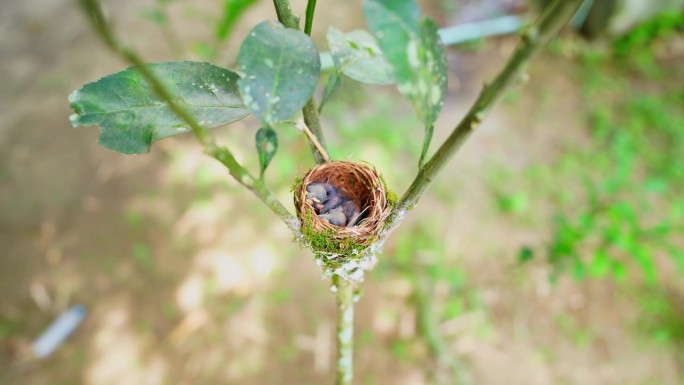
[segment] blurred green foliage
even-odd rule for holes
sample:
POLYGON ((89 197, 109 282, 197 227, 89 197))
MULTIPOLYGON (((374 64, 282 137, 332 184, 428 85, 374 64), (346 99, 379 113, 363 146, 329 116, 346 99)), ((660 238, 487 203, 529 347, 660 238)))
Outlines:
POLYGON ((644 48, 648 49, 651 44, 658 39, 666 38, 684 30, 684 12, 677 10, 671 10, 649 21, 638 26, 627 34, 613 41, 612 46, 616 55, 623 58, 627 57, 644 48))
POLYGON ((226 40, 230 35, 230 33, 237 22, 247 9, 256 3, 256 0, 223 0, 222 14, 215 27, 215 36, 217 41, 222 42, 226 40))
MULTIPOLYGON (((205 40, 195 41, 190 44, 192 52, 200 57, 213 62, 217 62, 222 49, 221 45, 227 41, 236 25, 247 10, 256 3, 256 0, 222 0, 220 4, 220 11, 210 15, 208 20, 214 33, 205 40)), ((186 48, 184 43, 174 27, 170 16, 169 7, 180 2, 173 0, 156 0, 153 4, 142 9, 141 14, 142 18, 158 26, 161 30, 167 43, 173 52, 179 58, 186 58, 186 48)), ((185 17, 193 17, 200 16, 194 6, 186 4, 185 17)))
POLYGON ((134 261, 140 265, 143 268, 150 271, 154 271, 155 267, 155 262, 150 248, 147 244, 138 242, 132 245, 131 250, 131 255, 134 261))
POLYGON ((405 339, 397 339, 392 343, 391 348, 391 352, 394 357, 399 361, 403 363, 409 363, 414 361, 412 345, 413 345, 412 341, 405 339))
MULTIPOLYGON (((344 152, 352 152, 370 141, 382 145, 384 152, 396 155, 398 151, 402 155, 417 157, 420 151, 420 144, 413 140, 407 140, 406 135, 413 133, 420 124, 416 117, 409 113, 403 114, 396 111, 397 100, 392 98, 378 98, 369 107, 367 97, 358 86, 345 82, 338 99, 334 99, 330 104, 326 113, 335 123, 335 132, 339 137, 338 143, 344 143, 344 149, 337 145, 331 150, 343 156, 344 152), (350 114, 349 108, 353 109, 353 114, 350 114), (358 135, 361 131, 365 135, 358 135)), ((420 133, 415 133, 415 139, 420 139, 420 133)))
POLYGON ((608 88, 617 91, 609 96, 588 79, 585 92, 589 100, 616 100, 611 104, 595 104, 590 112, 593 137, 596 147, 592 151, 568 156, 577 156, 585 167, 576 173, 583 185, 584 203, 557 215, 553 240, 549 248, 549 261, 556 266, 569 263, 576 278, 582 278, 588 275, 596 277, 611 275, 616 278, 624 277, 627 259, 634 260, 648 282, 656 282, 657 272, 654 261, 657 255, 669 252, 680 268, 684 268, 684 260, 676 245, 684 227, 684 205, 678 192, 684 186, 684 133, 681 129, 684 125, 684 94, 681 89, 670 90, 666 84, 659 90, 644 93, 630 88, 629 81, 620 77, 629 75, 606 60, 595 65, 584 66, 584 72, 617 73, 617 82, 626 81, 608 88))
POLYGON ((184 54, 184 47, 169 18, 168 7, 176 0, 156 0, 152 5, 142 9, 141 14, 142 18, 155 24, 160 28, 168 45, 175 54, 181 58, 184 54))
POLYGON ((684 298, 678 297, 675 293, 662 288, 655 288, 639 294, 639 301, 641 308, 642 315, 639 321, 639 329, 647 334, 654 343, 661 344, 673 344, 678 347, 679 359, 684 363, 684 298))
MULTIPOLYGON (((681 16, 666 15, 614 42, 612 52, 587 46, 581 55, 577 73, 586 107, 591 135, 588 143, 568 151, 554 164, 530 166, 523 174, 524 180, 519 188, 505 190, 492 183, 497 206, 501 212, 521 217, 527 213, 529 203, 550 200, 555 214, 551 240, 546 249, 548 260, 555 268, 554 278, 563 271, 570 271, 577 280, 587 277, 623 279, 631 269, 636 269, 647 282, 654 283, 658 280, 658 258, 668 255, 680 269, 684 272, 684 254, 681 250, 684 231, 684 202, 680 193, 684 187, 684 92, 681 86, 684 74, 667 67, 666 61, 658 60, 652 45, 681 26, 681 16)), ((519 252, 519 260, 524 262, 532 259, 533 249, 525 248, 519 252)), ((509 179, 517 177, 510 172, 509 179)))
MULTIPOLYGON (((453 260, 453 256, 445 255, 443 233, 440 229, 444 227, 437 223, 425 221, 413 227, 397 239, 395 249, 391 251, 385 263, 379 266, 380 274, 385 274, 389 271, 393 271, 411 282, 414 292, 418 292, 414 299, 416 302, 429 301, 431 310, 434 314, 435 321, 440 323, 444 321, 456 318, 469 312, 480 311, 483 307, 478 297, 478 293, 468 288, 465 270, 453 260), (437 285, 448 289, 442 300, 433 302, 432 293, 437 285)), ((487 324, 482 322, 480 332, 486 332, 487 324)), ((420 310, 421 304, 417 302, 416 307, 420 310)))
POLYGON ((593 341, 594 337, 591 333, 591 331, 578 324, 578 321, 573 317, 566 313, 559 313, 555 318, 555 323, 559 330, 579 348, 588 349, 593 341))
POLYGON ((637 67, 642 72, 649 75, 650 77, 665 76, 658 65, 654 62, 655 58, 652 51, 655 43, 662 42, 675 35, 684 31, 684 12, 675 10, 661 14, 660 16, 640 25, 627 34, 613 41, 611 45, 613 53, 620 63, 637 67))

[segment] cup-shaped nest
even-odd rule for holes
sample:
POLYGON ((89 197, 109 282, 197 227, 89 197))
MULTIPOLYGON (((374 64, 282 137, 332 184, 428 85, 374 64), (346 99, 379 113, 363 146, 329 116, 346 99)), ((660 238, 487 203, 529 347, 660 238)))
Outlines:
POLYGON ((388 202, 388 192, 384 181, 380 174, 374 168, 369 165, 344 161, 331 161, 320 165, 308 171, 295 187, 294 194, 294 202, 298 217, 302 220, 302 229, 315 252, 329 254, 357 255, 374 241, 381 230, 389 212, 392 202, 388 202), (350 200, 358 205, 359 213, 357 221, 348 220, 352 223, 347 226, 339 226, 332 224, 317 213, 312 204, 312 200, 306 188, 313 184, 318 184, 330 186, 345 200, 350 200))

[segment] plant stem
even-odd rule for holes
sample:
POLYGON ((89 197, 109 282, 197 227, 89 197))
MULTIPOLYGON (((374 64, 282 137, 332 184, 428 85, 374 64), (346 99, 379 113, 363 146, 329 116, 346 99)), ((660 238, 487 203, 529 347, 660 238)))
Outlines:
POLYGON ((410 186, 399 201, 388 218, 384 236, 388 235, 400 222, 404 217, 407 211, 413 208, 421 196, 437 175, 460 148, 463 143, 485 118, 493 106, 510 86, 519 80, 528 63, 535 53, 560 31, 568 22, 582 4, 583 0, 556 0, 535 22, 522 33, 521 40, 508 62, 492 83, 484 87, 475 102, 466 115, 454 129, 450 135, 430 159, 420 170, 410 186))
POLYGON ((317 1, 315 0, 308 0, 307 4, 306 13, 304 32, 308 35, 311 36, 312 27, 315 9, 317 1))
POLYGON ((325 163, 328 159, 328 153, 321 125, 316 103, 313 97, 312 97, 305 106, 303 110, 303 115, 305 123, 317 140, 324 151, 323 152, 319 152, 316 146, 313 142, 310 142, 311 149, 318 164, 325 163))
POLYGON ((301 231, 301 222, 298 218, 288 211, 285 207, 268 188, 263 180, 258 179, 253 176, 243 167, 238 163, 230 151, 224 147, 215 147, 211 153, 205 148, 205 152, 213 157, 223 164, 228 169, 231 176, 255 195, 271 209, 289 228, 300 243, 305 243, 306 241, 301 231))
MULTIPOLYGON (((305 122, 323 149, 327 154, 327 149, 320 121, 318 110, 315 99, 312 97, 303 108, 302 112, 305 122)), ((299 17, 293 13, 289 0, 273 0, 274 5, 279 21, 285 26, 290 29, 299 30, 299 17)), ((324 163, 326 159, 323 153, 319 152, 315 145, 310 140, 310 146, 315 159, 318 164, 324 163)), ((307 23, 312 23, 314 14, 316 0, 309 0, 307 7, 307 23), (312 1, 315 4, 311 5, 312 1), (308 8, 311 8, 310 13, 308 8)))
POLYGON ((292 29, 299 30, 299 18, 292 10, 289 0, 273 0, 274 5, 277 15, 278 19, 282 24, 288 28, 292 29))
MULTIPOLYGON (((333 284, 337 289, 337 305, 338 309, 337 320, 337 366, 336 385, 352 385, 353 375, 353 349, 354 289, 351 283, 334 275, 333 284)), ((328 160, 327 150, 320 122, 319 113, 313 96, 302 109, 305 125, 310 129, 307 135, 312 151, 317 163, 320 164, 328 160), (308 134, 314 136, 309 138, 308 134)), ((290 4, 288 0, 273 0, 279 21, 288 28, 299 30, 299 18, 293 14, 290 4)), ((316 0, 309 0, 307 7, 305 33, 310 34, 316 0)))
POLYGON ((337 317, 337 366, 336 385, 351 385, 353 380, 353 341, 354 327, 353 323, 354 317, 354 286, 349 282, 334 275, 333 282, 337 289, 337 306, 338 310, 337 317))
POLYGON ((298 240, 304 239, 300 230, 301 226, 299 219, 289 212, 263 182, 255 178, 243 166, 239 164, 230 150, 217 144, 211 131, 197 123, 196 119, 184 108, 176 103, 173 96, 164 85, 146 66, 143 60, 132 50, 122 46, 113 34, 109 25, 104 17, 98 0, 79 0, 80 4, 85 11, 89 20, 107 46, 135 67, 155 91, 168 105, 171 110, 189 126, 192 132, 204 148, 205 153, 213 157, 222 163, 236 180, 251 191, 280 217, 291 230, 298 240))

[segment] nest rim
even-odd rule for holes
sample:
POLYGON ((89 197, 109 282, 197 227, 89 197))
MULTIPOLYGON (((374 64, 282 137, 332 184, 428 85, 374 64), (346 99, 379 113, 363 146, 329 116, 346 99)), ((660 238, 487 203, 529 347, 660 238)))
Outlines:
POLYGON ((333 254, 349 253, 353 248, 359 251, 371 245, 383 228, 384 223, 389 213, 391 204, 388 200, 389 193, 383 178, 372 165, 365 163, 358 163, 347 161, 330 161, 316 166, 308 171, 296 185, 294 193, 294 202, 297 215, 302 222, 302 228, 313 249, 317 252, 325 252, 333 254), (307 192, 306 187, 313 183, 324 183, 331 184, 348 197, 359 202, 364 217, 355 226, 345 227, 333 225, 321 218, 315 212, 312 206, 306 202, 307 192), (317 239, 323 242, 313 242, 317 239))

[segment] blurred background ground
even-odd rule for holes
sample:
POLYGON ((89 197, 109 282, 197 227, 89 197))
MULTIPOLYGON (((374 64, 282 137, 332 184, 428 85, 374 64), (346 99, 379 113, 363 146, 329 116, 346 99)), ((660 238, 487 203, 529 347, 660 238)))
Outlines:
MULTIPOLYGON (((459 359, 475 384, 682 384, 684 369, 683 205, 679 193, 684 184, 684 38, 661 24, 641 34, 658 37, 647 45, 636 39, 590 45, 570 35, 555 41, 530 68, 528 84, 510 93, 452 161, 402 227, 392 235, 376 269, 368 274, 356 317, 356 384, 415 384, 454 383, 450 371, 431 354, 420 326, 426 307, 435 317, 435 328, 451 357, 459 359)), ((98 129, 70 128, 67 94, 81 85, 126 67, 97 41, 73 2, 62 0, 4 0, 0 5, 0 302, 0 382, 14 384, 318 384, 333 383, 335 302, 308 251, 299 248, 283 225, 187 137, 163 140, 144 156, 122 156, 96 145, 98 129), (28 345, 58 313, 79 302, 90 311, 79 331, 51 357, 41 362, 26 361, 28 345)), ((333 158, 369 161, 378 167, 396 192, 404 191, 414 174, 423 134, 408 105, 389 87, 363 87, 347 82, 323 115, 333 158)), ((219 2, 143 1, 104 1, 121 37, 135 46, 148 61, 212 58, 229 67, 246 32, 261 19, 275 18, 270 2, 258 1, 240 20, 225 46, 214 45, 213 28, 221 11, 219 2)), ((474 99, 482 83, 499 70, 517 41, 513 37, 477 42, 449 50, 449 92, 432 144, 440 143, 474 99)), ((267 173, 270 188, 291 208, 290 184, 314 164, 305 141, 297 132, 282 131, 280 149, 267 173)), ((520 3, 500 0, 479 8, 437 0, 421 6, 443 26, 516 10, 520 3)), ((318 46, 323 48, 326 26, 331 23, 344 31, 364 27, 357 1, 320 3, 313 32, 318 46)), ((252 144, 257 123, 249 119, 217 130, 218 135, 251 170, 259 167, 252 144)))

